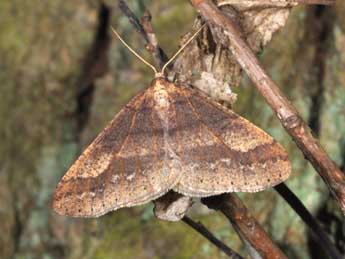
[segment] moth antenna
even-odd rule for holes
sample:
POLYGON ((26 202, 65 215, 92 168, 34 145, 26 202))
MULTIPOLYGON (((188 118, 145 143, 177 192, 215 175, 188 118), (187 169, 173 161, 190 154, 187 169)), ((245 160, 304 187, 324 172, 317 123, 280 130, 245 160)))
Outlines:
POLYGON ((203 24, 191 37, 175 54, 166 62, 161 71, 161 72, 164 76, 164 72, 167 67, 187 46, 199 33, 205 26, 207 24, 203 24))
POLYGON ((112 31, 115 35, 122 43, 123 45, 129 49, 132 53, 133 54, 140 60, 145 64, 151 68, 154 72, 156 76, 158 73, 157 69, 151 64, 138 54, 135 50, 131 48, 119 34, 114 28, 112 25, 111 28, 112 31))

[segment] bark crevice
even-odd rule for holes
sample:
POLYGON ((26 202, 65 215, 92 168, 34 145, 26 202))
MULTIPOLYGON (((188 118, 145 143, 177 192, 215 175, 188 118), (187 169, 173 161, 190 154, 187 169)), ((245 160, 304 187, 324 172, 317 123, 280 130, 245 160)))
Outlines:
POLYGON ((78 141, 81 134, 88 121, 90 113, 90 109, 92 106, 93 98, 95 87, 95 80, 103 76, 108 70, 109 65, 108 62, 108 52, 110 45, 109 27, 111 14, 110 8, 106 4, 101 4, 99 8, 98 17, 98 24, 93 41, 90 48, 86 53, 81 66, 81 72, 77 80, 76 107, 75 114, 77 122, 77 131, 76 133, 78 141))

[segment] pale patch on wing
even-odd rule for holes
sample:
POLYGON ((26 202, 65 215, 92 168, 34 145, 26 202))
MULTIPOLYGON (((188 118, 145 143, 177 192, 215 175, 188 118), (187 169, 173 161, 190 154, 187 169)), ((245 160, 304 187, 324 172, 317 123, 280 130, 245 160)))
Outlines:
POLYGON ((154 155, 154 150, 143 147, 144 148, 137 149, 139 150, 133 149, 123 149, 116 155, 117 157, 126 158, 137 156, 147 156, 154 155))
POLYGON ((246 152, 255 148, 260 145, 269 144, 273 143, 274 140, 269 135, 265 134, 261 134, 261 132, 257 132, 254 128, 250 133, 251 134, 243 134, 243 132, 239 131, 227 131, 223 133, 221 137, 224 141, 225 144, 229 146, 232 150, 243 152, 246 152))
POLYGON ((91 144, 88 149, 79 158, 66 174, 63 178, 63 180, 68 180, 72 178, 87 178, 92 177, 90 178, 95 178, 97 177, 107 169, 110 163, 113 158, 113 154, 109 153, 99 153, 97 157, 98 158, 93 158, 87 154, 89 153, 89 150, 94 149, 93 148, 91 144))

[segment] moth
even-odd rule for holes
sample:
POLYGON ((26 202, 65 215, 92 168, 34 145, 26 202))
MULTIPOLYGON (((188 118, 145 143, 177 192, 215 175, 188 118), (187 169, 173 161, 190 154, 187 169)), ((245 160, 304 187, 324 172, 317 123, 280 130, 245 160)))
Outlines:
MULTIPOLYGON (((163 74, 167 66, 193 39, 200 30, 165 64, 160 73, 146 60, 142 60, 155 71, 155 77, 147 89, 137 94, 115 117, 87 148, 62 178, 56 189, 53 200, 53 208, 58 214, 75 217, 97 217, 120 208, 144 204, 159 197, 172 190, 187 196, 196 197, 204 197, 231 192, 257 192, 280 183, 290 175, 291 168, 287 153, 281 145, 265 132, 244 118, 214 101, 199 90, 169 82, 163 74)), ((138 58, 143 59, 124 42, 114 29, 116 35, 138 58)))

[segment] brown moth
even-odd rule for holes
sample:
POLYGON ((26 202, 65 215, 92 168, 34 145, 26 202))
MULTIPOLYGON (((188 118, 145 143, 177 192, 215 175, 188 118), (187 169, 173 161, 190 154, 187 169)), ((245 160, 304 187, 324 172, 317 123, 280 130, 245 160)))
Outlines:
POLYGON ((54 195, 53 208, 58 214, 76 217, 97 217, 119 208, 141 205, 157 198, 172 190, 187 196, 204 197, 230 192, 257 192, 280 183, 289 176, 291 169, 287 154, 283 147, 265 132, 234 112, 213 101, 199 90, 169 82, 164 76, 164 69, 168 64, 193 38, 193 36, 165 66, 159 74, 155 69, 156 76, 146 90, 136 95, 115 117, 82 154, 63 177, 58 185, 54 195))

